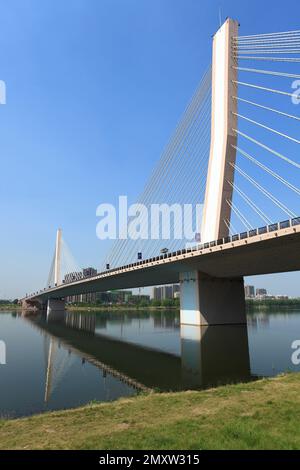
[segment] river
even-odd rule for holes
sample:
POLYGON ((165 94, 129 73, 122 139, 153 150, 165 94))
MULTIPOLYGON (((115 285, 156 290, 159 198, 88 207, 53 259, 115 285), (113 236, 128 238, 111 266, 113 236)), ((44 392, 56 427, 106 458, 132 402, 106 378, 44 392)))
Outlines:
POLYGON ((151 311, 147 310, 88 313, 68 312, 47 319, 43 314, 27 317, 17 312, 0 312, 0 338, 2 350, 6 349, 5 364, 0 365, 0 417, 11 418, 47 411, 76 407, 94 401, 108 401, 150 390, 173 391, 192 389, 202 389, 223 384, 255 380, 260 377, 271 376, 288 371, 300 371, 300 366, 292 363, 292 343, 300 338, 300 311, 275 311, 264 313, 252 313, 247 315, 247 326, 180 327, 178 311, 151 311))

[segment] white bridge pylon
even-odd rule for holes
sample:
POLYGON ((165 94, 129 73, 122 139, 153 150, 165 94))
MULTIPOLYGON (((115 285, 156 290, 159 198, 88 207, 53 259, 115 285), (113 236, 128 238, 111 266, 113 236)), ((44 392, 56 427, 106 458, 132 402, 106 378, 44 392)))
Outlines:
POLYGON ((72 254, 68 246, 64 240, 62 234, 62 230, 63 229, 59 228, 56 233, 56 238, 54 254, 50 270, 46 287, 52 286, 60 286, 63 282, 64 276, 68 273, 77 273, 82 271, 78 264, 76 260, 72 254))
MULTIPOLYGON (((47 287, 52 286, 59 286, 63 284, 63 279, 66 273, 75 273, 82 272, 75 260, 68 247, 64 241, 62 235, 62 229, 58 228, 56 235, 56 239, 54 256, 49 275, 47 287)), ((65 310, 65 301, 59 298, 57 299, 53 298, 47 300, 47 319, 60 319, 65 310)))
POLYGON ((238 22, 228 18, 223 25, 216 33, 213 39, 212 84, 211 144, 202 224, 202 242, 209 242, 229 235, 229 226, 224 221, 230 221, 231 213, 230 205, 232 198, 233 187, 227 181, 233 181, 233 176, 236 153, 237 133, 232 130, 237 128, 237 100, 232 99, 237 93, 236 87, 237 75, 237 60, 234 56, 232 44, 234 38, 238 36, 238 22))
POLYGON ((60 228, 57 230, 56 239, 55 254, 54 275, 54 283, 57 285, 61 284, 61 253, 62 235, 62 231, 60 228))
MULTIPOLYGON (((229 182, 233 181, 236 152, 237 134, 233 129, 237 129, 237 102, 233 98, 237 93, 236 87, 237 75, 237 60, 234 55, 233 41, 238 35, 238 22, 228 18, 214 36, 213 41, 212 83, 211 142, 201 234, 202 242, 209 242, 228 236, 231 216, 231 206, 233 189, 229 182)), ((180 273, 180 289, 181 307, 180 318, 181 324, 190 325, 246 324, 244 289, 243 278, 232 280, 228 279, 212 278, 197 271, 180 273)))

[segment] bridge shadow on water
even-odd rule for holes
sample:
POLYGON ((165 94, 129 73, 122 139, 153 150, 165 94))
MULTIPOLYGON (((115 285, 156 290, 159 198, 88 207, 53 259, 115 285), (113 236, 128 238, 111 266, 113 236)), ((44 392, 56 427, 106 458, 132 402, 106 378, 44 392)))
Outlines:
POLYGON ((176 314, 164 312, 144 312, 125 314, 121 312, 82 313, 62 312, 54 312, 48 319, 44 313, 29 318, 30 323, 60 345, 102 370, 103 374, 109 374, 138 390, 174 391, 192 389, 202 389, 228 383, 253 380, 250 370, 250 366, 247 325, 202 327, 180 326, 176 321, 176 314), (122 331, 123 325, 128 325, 132 322, 138 322, 141 331, 151 319, 153 327, 151 338, 159 337, 153 347, 150 341, 143 341, 143 336, 120 337, 113 334, 115 325, 122 331), (170 332, 174 347, 164 351, 165 336, 158 337, 164 328, 170 332))

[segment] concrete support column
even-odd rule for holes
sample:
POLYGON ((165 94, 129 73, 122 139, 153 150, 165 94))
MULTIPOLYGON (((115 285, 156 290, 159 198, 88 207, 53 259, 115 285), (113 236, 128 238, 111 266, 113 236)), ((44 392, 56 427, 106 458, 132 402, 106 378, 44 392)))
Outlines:
POLYGON ((245 304, 244 283, 243 278, 232 279, 214 278, 195 271, 180 273, 180 322, 184 325, 215 325, 238 324, 246 324, 246 311, 245 304))
POLYGON ((65 300, 49 299, 47 305, 47 320, 56 320, 54 321, 60 320, 64 318, 65 308, 65 300))
POLYGON ((24 299, 22 301, 22 311, 35 312, 40 311, 38 310, 43 310, 44 306, 42 302, 37 299, 31 300, 32 299, 28 300, 24 299))

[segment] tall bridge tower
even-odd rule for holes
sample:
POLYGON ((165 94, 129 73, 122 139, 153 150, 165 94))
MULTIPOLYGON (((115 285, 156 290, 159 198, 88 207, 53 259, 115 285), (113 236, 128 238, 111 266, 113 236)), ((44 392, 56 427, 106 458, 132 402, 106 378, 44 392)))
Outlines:
MULTIPOLYGON (((238 22, 228 18, 214 36, 213 41, 212 80, 212 100, 211 141, 202 226, 202 242, 208 242, 225 237, 229 234, 228 224, 224 221, 230 221, 231 210, 232 188, 228 182, 233 180, 233 168, 236 156, 236 151, 232 145, 236 146, 237 137, 233 129, 237 129, 237 102, 232 97, 236 95, 236 89, 237 73, 232 40, 238 36, 238 22)), ((213 278, 198 271, 191 271, 180 274, 181 296, 181 324, 190 325, 246 324, 244 286, 243 278, 231 279, 213 278)))
POLYGON ((233 53, 233 38, 238 37, 238 22, 228 18, 221 28, 215 34, 213 40, 212 81, 211 143, 204 207, 202 227, 202 242, 209 242, 227 236, 229 230, 224 221, 230 221, 230 206, 226 201, 231 201, 233 189, 228 182, 233 180, 233 166, 228 163, 235 164, 236 152, 235 148, 237 141, 236 132, 232 131, 237 128, 237 101, 233 98, 236 94, 237 71, 235 67, 237 61, 233 53))
POLYGON ((55 285, 57 285, 61 284, 61 253, 62 235, 62 231, 60 228, 57 230, 56 239, 55 251, 54 268, 54 281, 55 285))
MULTIPOLYGON (((54 280, 55 286, 59 286, 62 282, 61 269, 62 245, 62 231, 60 227, 56 234, 56 239, 54 259, 54 280)), ((61 313, 65 311, 65 301, 60 299, 53 298, 48 300, 47 305, 47 318, 55 316, 58 318, 61 318, 61 313)))

